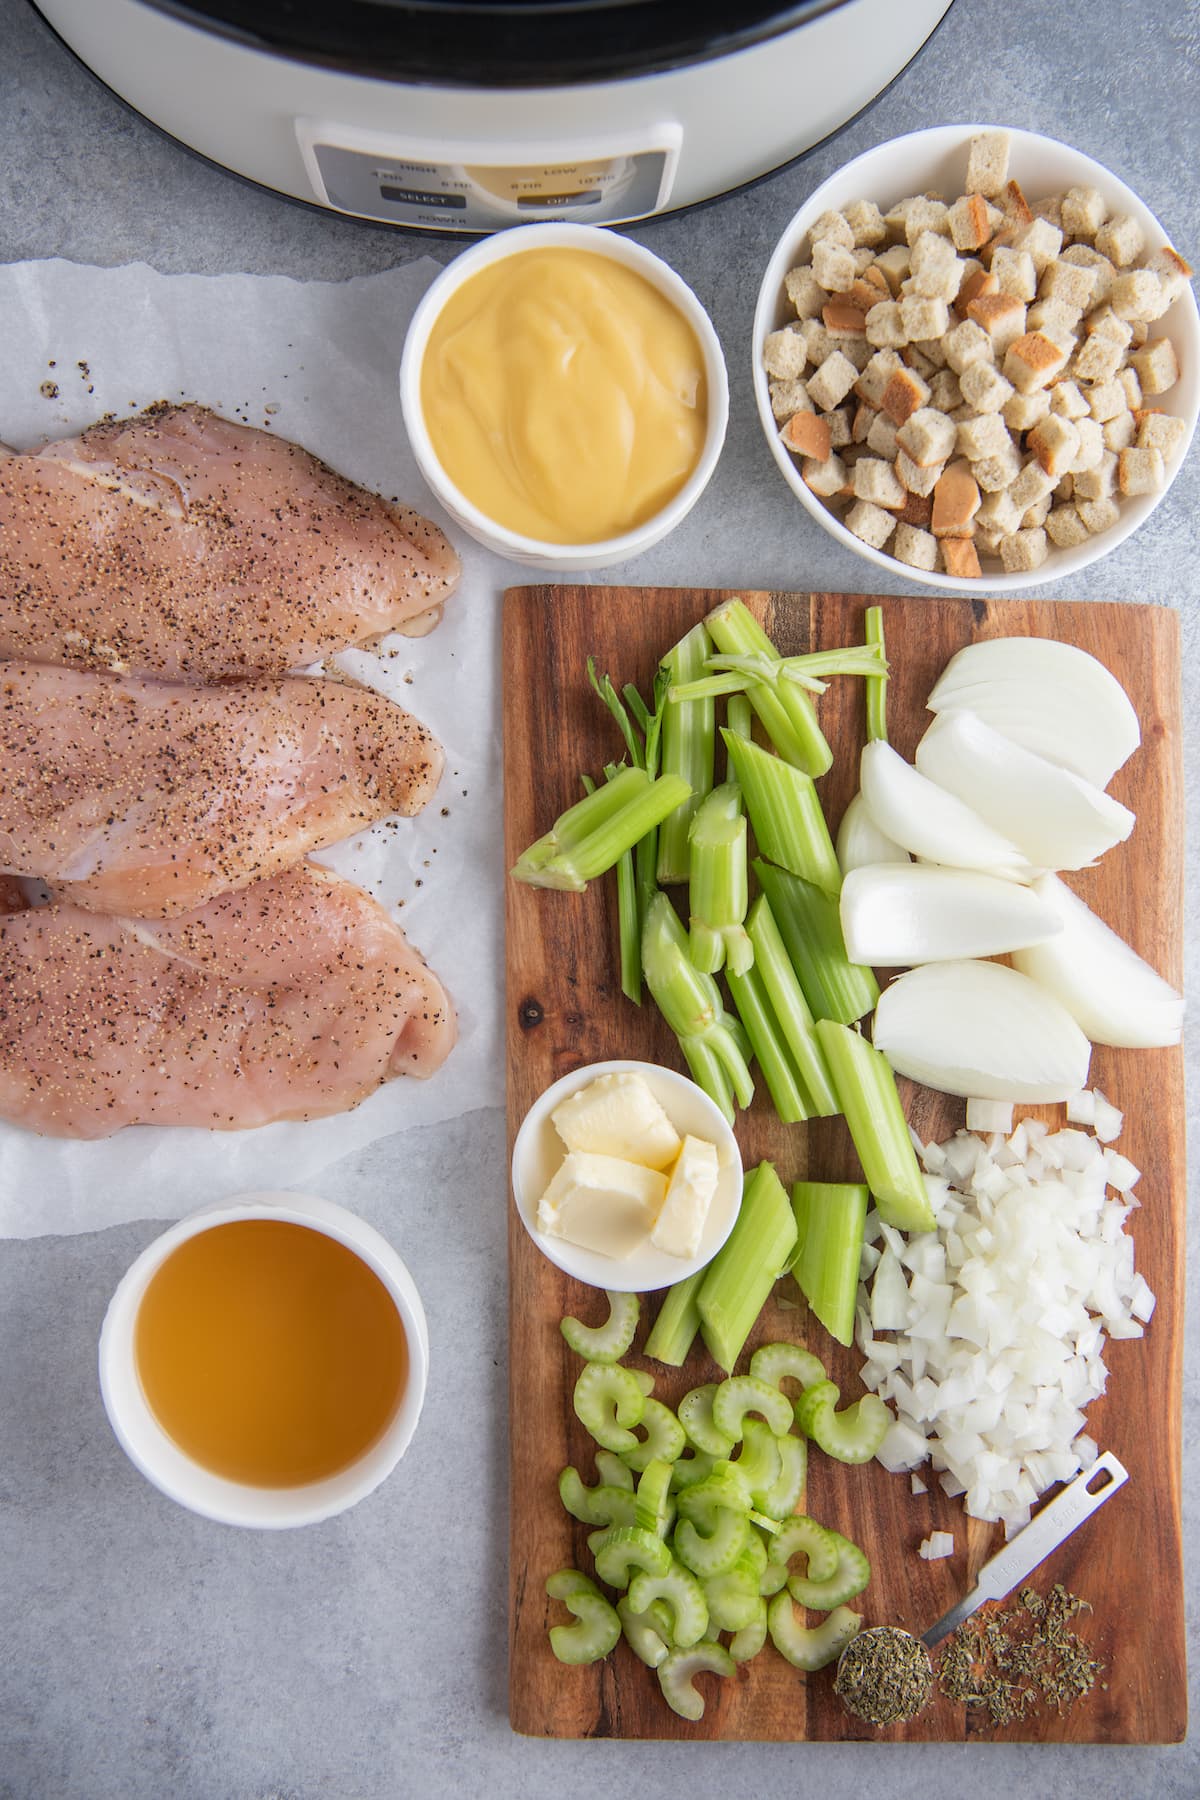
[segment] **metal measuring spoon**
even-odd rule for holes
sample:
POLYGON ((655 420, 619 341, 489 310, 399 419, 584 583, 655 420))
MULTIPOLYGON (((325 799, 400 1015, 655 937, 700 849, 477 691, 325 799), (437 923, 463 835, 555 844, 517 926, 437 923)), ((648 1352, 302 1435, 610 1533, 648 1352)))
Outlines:
POLYGON ((859 1634, 844 1650, 838 1664, 837 1691, 841 1692, 843 1668, 855 1645, 859 1646, 856 1656, 862 1656, 863 1642, 873 1636, 918 1641, 924 1648, 932 1685, 932 1664, 928 1653, 987 1601, 1004 1599, 1128 1480, 1128 1472, 1115 1455, 1104 1451, 983 1566, 972 1589, 918 1639, 899 1627, 879 1626, 859 1634))

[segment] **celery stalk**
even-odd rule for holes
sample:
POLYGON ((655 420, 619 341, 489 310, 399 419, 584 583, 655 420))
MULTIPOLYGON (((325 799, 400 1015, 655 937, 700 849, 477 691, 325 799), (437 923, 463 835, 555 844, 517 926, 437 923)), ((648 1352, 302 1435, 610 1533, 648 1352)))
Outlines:
MULTIPOLYGON (((750 703, 778 752, 785 760, 815 777, 831 767, 832 753, 821 732, 810 699, 795 682, 769 683, 754 681, 746 691, 750 703)), ((724 602, 706 620, 708 631, 719 651, 734 655, 761 655, 773 663, 782 660, 764 630, 740 598, 724 602)))
POLYGON ((731 1372, 775 1282, 785 1265, 796 1240, 795 1216, 772 1164, 764 1161, 747 1177, 739 1215, 728 1240, 708 1268, 697 1298, 704 1341, 714 1359, 726 1372, 731 1372))
POLYGON ((644 1346, 644 1353, 647 1357, 670 1366, 679 1367, 684 1363, 701 1324, 696 1298, 706 1272, 702 1269, 696 1273, 675 1284, 665 1292, 658 1314, 644 1346))
MULTIPOLYGON (((691 798, 680 803, 659 827, 657 879, 660 885, 684 882, 688 877, 688 831, 696 809, 713 785, 715 741, 715 708, 712 699, 664 705, 660 749, 662 771, 687 782, 691 798)), ((662 669, 668 682, 684 682, 700 675, 712 644, 702 623, 693 628, 663 659, 662 669)))
POLYGON ((620 976, 622 992, 636 1005, 641 1004, 640 920, 634 854, 634 850, 625 850, 617 863, 618 922, 620 976))
POLYGON ((797 1221, 799 1249, 791 1269, 813 1313, 837 1341, 848 1346, 852 1343, 864 1226, 868 1203, 868 1189, 864 1184, 799 1182, 792 1189, 792 1202, 797 1221))
POLYGON ((915 1232, 933 1231, 935 1222, 923 1176, 912 1144, 891 1067, 885 1056, 854 1031, 831 1020, 819 1020, 816 1027, 866 1180, 884 1222, 900 1230, 915 1232))
POLYGON ((815 1019, 830 1018, 848 1024, 872 1011, 880 994, 872 971, 849 961, 842 936, 837 899, 816 886, 759 858, 753 865, 792 964, 815 1019))
POLYGON ((739 974, 727 969, 729 988, 740 1019, 746 1030, 777 1115, 782 1123, 800 1123, 810 1116, 809 1104, 796 1066, 776 1021, 766 993, 764 978, 755 965, 739 974))
MULTIPOLYGON (((868 680, 866 694, 867 728, 868 741, 887 741, 886 698, 888 678, 885 665, 884 673, 872 675, 868 680)), ((876 648, 882 657, 885 652, 882 609, 878 604, 867 608, 865 618, 865 635, 867 644, 876 648)))
POLYGON ((750 742, 723 729, 722 735, 741 790, 760 853, 771 861, 834 895, 840 891, 842 877, 836 854, 813 781, 807 774, 750 742))
POLYGON ((695 968, 688 957, 688 939, 669 898, 660 892, 650 905, 642 935, 643 970, 650 992, 670 1029, 674 1032, 695 1079, 733 1123, 733 1096, 741 1107, 749 1106, 754 1088, 736 1022, 726 1015, 715 980, 695 968))
POLYGON ((744 929, 748 898, 747 827, 737 783, 727 783, 713 789, 694 814, 689 833, 690 956, 697 969, 713 975, 727 962, 731 971, 744 971, 753 960, 753 947, 744 929))
POLYGON ((614 867, 620 857, 689 797, 688 783, 676 775, 666 774, 656 780, 637 768, 621 768, 611 780, 564 813, 551 831, 524 853, 510 873, 521 883, 578 892, 584 889, 588 881, 614 867))
MULTIPOLYGON (((753 711, 744 691, 730 696, 726 708, 726 729, 741 739, 749 741, 752 736, 753 711)), ((735 780, 732 760, 727 749, 726 780, 731 781, 735 780)))
POLYGON ((747 930, 755 949, 755 965, 775 1027, 786 1044, 801 1085, 808 1116, 834 1116, 841 1111, 825 1058, 815 1034, 814 1020, 765 894, 758 896, 747 918, 747 930))

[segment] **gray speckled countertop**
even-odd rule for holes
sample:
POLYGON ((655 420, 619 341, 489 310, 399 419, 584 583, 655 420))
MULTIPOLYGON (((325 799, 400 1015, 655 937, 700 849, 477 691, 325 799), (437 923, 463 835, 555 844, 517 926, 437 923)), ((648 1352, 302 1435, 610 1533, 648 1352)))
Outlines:
MULTIPOLYGON (((94 1342, 112 1287, 155 1228, 143 1223, 87 1235, 0 1244, 0 1795, 25 1800, 359 1800, 488 1792, 496 1800, 577 1790, 599 1796, 640 1788, 780 1800, 818 1784, 825 1796, 1001 1794, 1175 1797, 1200 1794, 1200 1760, 1193 1745, 1137 1751, 1093 1748, 544 1744, 513 1737, 507 1724, 504 1407, 505 1126, 497 1109, 407 1136, 401 1162, 384 1141, 330 1169, 318 1187, 383 1227, 403 1209, 405 1245, 439 1348, 418 1447, 381 1492, 342 1519, 297 1534, 263 1535, 219 1529, 165 1502, 134 1474, 109 1433, 96 1395, 94 1342), (466 1499, 448 1519, 447 1485, 466 1499)), ((715 316, 734 374, 730 439, 714 484, 670 542, 620 573, 631 581, 855 589, 865 570, 787 502, 757 427, 744 361, 760 268, 802 196, 842 162, 878 141, 929 123, 990 117, 1065 138, 1121 173, 1193 258, 1200 247, 1200 16, 1194 0, 1104 1, 1077 15, 1039 0, 957 0, 944 26, 884 99, 835 141, 750 191, 634 233, 680 270, 715 316)), ((76 65, 23 0, 0 1, 0 258, 60 256, 103 265, 141 259, 164 271, 249 271, 338 280, 455 247, 292 206, 203 164, 142 123, 76 65)), ((1154 520, 1078 584, 1089 598, 1165 600, 1182 610, 1190 870, 1197 840, 1200 593, 1195 575, 1200 453, 1196 448, 1154 520)), ((1185 1347, 1185 1539, 1196 1533, 1198 1347, 1193 1319, 1185 1347)), ((1195 891, 1188 907, 1188 983, 1195 982, 1195 891)), ((1193 1686, 1198 1590, 1189 1564, 1193 1686)), ((1194 1032, 1188 1090, 1197 1095, 1194 1032)))

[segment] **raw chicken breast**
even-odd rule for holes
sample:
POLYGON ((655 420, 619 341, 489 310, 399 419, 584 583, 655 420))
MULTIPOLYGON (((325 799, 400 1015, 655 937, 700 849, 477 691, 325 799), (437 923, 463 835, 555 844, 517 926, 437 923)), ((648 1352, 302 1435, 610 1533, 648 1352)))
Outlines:
POLYGON ((41 877, 62 897, 97 910, 147 917, 173 916, 266 876, 390 813, 415 814, 429 801, 441 774, 442 751, 426 728, 384 697, 337 681, 298 677, 197 688, 159 681, 15 662, 0 667, 0 872, 41 877))
POLYGON ((0 917, 0 1118, 55 1137, 99 1138, 135 1123, 186 1125, 225 1130, 328 1115, 353 1107, 384 1082, 398 1075, 429 1076, 445 1060, 457 1036, 453 1011, 444 989, 385 911, 356 885, 312 865, 302 865, 174 921, 152 923, 92 913, 62 902, 0 917))
POLYGON ((459 561, 438 527, 406 508, 396 507, 349 482, 298 446, 195 406, 159 404, 132 418, 100 424, 32 454, 0 459, 0 656, 194 680, 216 680, 299 668, 351 643, 362 643, 437 610, 458 579, 459 561))

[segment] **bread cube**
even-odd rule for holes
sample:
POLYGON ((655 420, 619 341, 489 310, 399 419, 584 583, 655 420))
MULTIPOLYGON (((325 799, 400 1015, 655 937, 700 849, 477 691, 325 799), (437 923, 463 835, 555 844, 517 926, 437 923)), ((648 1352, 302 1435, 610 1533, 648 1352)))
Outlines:
POLYGON ((1077 420, 1089 416, 1089 404, 1074 380, 1060 380, 1052 389, 1050 395, 1051 412, 1068 419, 1077 420))
POLYGON ((1127 409, 1104 421, 1102 428, 1104 444, 1110 451, 1119 452, 1133 445, 1137 429, 1132 412, 1127 409))
POLYGON ((875 352, 875 347, 868 342, 865 335, 830 338, 833 345, 842 351, 855 368, 856 375, 864 369, 875 352))
MULTIPOLYGON (((907 490, 904 506, 897 512, 897 518, 902 522, 927 530, 931 522, 932 504, 932 494, 920 495, 907 490)), ((897 466, 899 462, 899 456, 903 453, 898 453, 897 466)))
POLYGON ((802 411, 795 412, 787 422, 781 435, 788 449, 805 458, 821 462, 827 461, 832 450, 830 428, 826 418, 812 411, 802 411))
POLYGON ((894 557, 908 565, 923 571, 933 571, 937 563, 937 541, 930 532, 904 522, 898 522, 891 553, 894 557))
POLYGON ((922 339, 910 345, 905 353, 915 367, 915 359, 918 354, 922 360, 922 366, 929 364, 930 373, 927 378, 932 379, 932 373, 946 366, 946 357, 942 338, 936 337, 931 339, 922 339))
POLYGON ((1023 511, 1013 502, 1009 489, 1004 488, 984 494, 976 520, 977 528, 982 527, 994 532, 999 536, 1013 534, 1020 526, 1023 511))
POLYGON ((907 287, 910 292, 949 301, 958 293, 961 271, 951 239, 931 230, 925 230, 912 242, 910 274, 907 287))
POLYGON ((1135 412, 1142 407, 1144 399, 1139 378, 1135 369, 1129 366, 1125 366, 1118 370, 1115 378, 1122 386, 1128 407, 1135 412))
POLYGON ((1057 300, 1078 314, 1092 306, 1097 280, 1096 268, 1065 261, 1060 258, 1047 267, 1039 282, 1038 297, 1043 300, 1057 300))
POLYGON ((908 342, 942 338, 950 324, 947 302, 942 298, 910 293, 904 293, 899 301, 901 324, 908 342))
POLYGON ((802 477, 809 489, 822 498, 828 499, 849 488, 849 473, 843 460, 838 454, 833 453, 823 463, 814 459, 802 463, 802 477))
POLYGON ((887 460, 890 464, 894 464, 898 447, 896 433, 896 424, 884 412, 871 410, 871 416, 866 438, 868 448, 887 460))
POLYGON ((881 211, 875 203, 867 200, 857 200, 842 209, 842 217, 852 234, 854 247, 869 246, 873 247, 883 243, 887 236, 887 229, 881 211))
POLYGON ((991 197, 1003 193, 1008 176, 1008 164, 1011 139, 1005 131, 990 131, 973 136, 969 143, 966 179, 967 191, 991 197))
MULTIPOLYGON (((968 318, 946 334, 943 341, 947 364, 959 375, 973 363, 980 361, 991 363, 994 359, 992 338, 973 318, 968 318)), ((987 305, 986 300, 974 304, 987 305)))
POLYGON ((1063 228, 1061 196, 1051 195, 1034 202, 1032 208, 1035 218, 1044 219, 1062 233, 1063 228))
POLYGON ((1061 345, 1070 353, 1075 351, 1081 317, 1080 312, 1058 300, 1039 300, 1029 307, 1027 314, 1027 330, 1040 332, 1061 345))
POLYGON ((1084 417, 1074 422, 1078 440, 1075 456, 1069 466, 1069 472, 1074 476, 1097 467, 1104 456, 1105 448, 1102 426, 1090 417, 1084 417))
MULTIPOLYGON (((958 377, 948 367, 935 371, 929 378, 929 403, 934 409, 949 413, 963 402, 964 397, 958 377)), ((975 365, 982 370, 985 365, 975 365)))
POLYGON ((958 580, 980 579, 982 573, 976 546, 971 537, 946 537, 938 541, 945 572, 958 580))
POLYGON ((1044 525, 1052 506, 1052 497, 1047 495, 1026 510, 1022 516, 1019 529, 1025 530, 1038 528, 1044 525))
POLYGON ((912 369, 902 367, 893 374, 884 391, 880 403, 881 408, 898 428, 915 412, 927 405, 931 392, 926 381, 912 369))
POLYGON ((1017 339, 1007 350, 1004 360, 1004 374, 1018 392, 1027 394, 1044 387, 1064 369, 1070 353, 1049 337, 1037 332, 1030 332, 1017 339))
POLYGON ((1184 420, 1161 412, 1151 411, 1140 411, 1135 413, 1137 428, 1136 447, 1157 450, 1166 462, 1180 447, 1186 435, 1187 428, 1184 420))
POLYGON ((1010 295, 1024 303, 1031 303, 1036 297, 1038 277, 1032 256, 1027 252, 1004 246, 998 246, 991 256, 990 271, 997 279, 999 291, 1010 295))
POLYGON ((887 509, 896 509, 903 506, 905 491, 890 464, 876 457, 863 456, 855 463, 852 473, 852 487, 856 498, 887 509))
POLYGON ((901 305, 894 301, 880 301, 866 313, 864 324, 865 336, 872 346, 880 348, 902 348, 908 341, 908 334, 904 326, 901 305))
POLYGON ((1062 232, 1046 218, 1035 217, 1017 233, 1012 247, 1030 255, 1039 278, 1059 255, 1062 247, 1062 232))
POLYGON ((818 239, 812 246, 812 267, 815 278, 822 288, 830 292, 841 291, 851 285, 857 273, 857 266, 851 251, 832 237, 818 239))
POLYGON ((1103 423, 1127 409, 1127 399, 1122 384, 1115 377, 1109 381, 1095 384, 1085 392, 1091 418, 1103 423))
POLYGON ((1045 521, 1046 534, 1058 548, 1073 548, 1087 542, 1090 534, 1074 505, 1066 504, 1051 509, 1045 521))
POLYGON ((785 292, 798 317, 802 319, 818 317, 827 297, 825 290, 816 279, 810 265, 803 265, 790 270, 784 278, 785 292))
POLYGON ((940 366, 916 345, 908 345, 903 353, 907 366, 927 382, 940 370, 940 366))
POLYGON ((768 384, 772 411, 776 421, 785 422, 797 411, 813 411, 813 405, 802 378, 783 380, 772 379, 768 384))
POLYGON ((1003 453, 1013 441, 999 411, 977 414, 959 423, 957 427, 956 452, 974 462, 1003 453))
POLYGON ((809 363, 816 368, 838 347, 838 343, 827 330, 820 316, 800 321, 795 328, 803 340, 809 363))
POLYGON ((1107 207, 1103 197, 1099 191, 1088 185, 1070 187, 1062 198, 1061 219, 1063 230, 1070 238, 1092 240, 1107 216, 1107 207))
POLYGON ((855 385, 855 393, 868 404, 878 407, 888 382, 896 371, 906 367, 893 349, 884 347, 875 353, 858 376, 855 385))
POLYGON ((999 293, 979 295, 967 307, 968 318, 987 334, 994 356, 1002 358, 1012 343, 1026 332, 1026 305, 1012 294, 999 293))
POLYGON ((948 464, 934 487, 931 530, 936 538, 968 537, 972 535, 974 517, 980 506, 980 491, 969 464, 964 460, 957 460, 948 464))
POLYGON ((768 375, 783 380, 797 379, 803 374, 808 362, 807 350, 802 335, 790 326, 768 334, 764 342, 763 353, 763 362, 768 375))
POLYGON ((1117 502, 1110 497, 1093 500, 1076 500, 1076 510, 1090 534, 1094 535, 1109 529, 1117 523, 1119 516, 1119 508, 1117 502))
POLYGON ((1049 474, 1037 461, 1031 458, 1022 467, 1010 490, 1010 496, 1014 505, 1024 512, 1052 492, 1058 476, 1049 474))
POLYGON ((831 450, 836 451, 850 446, 853 440, 851 414, 848 406, 843 406, 822 415, 829 427, 831 450))
POLYGON ((1130 363, 1137 373, 1143 394, 1149 397, 1168 391, 1179 380, 1179 365, 1171 339, 1163 337, 1148 342, 1143 348, 1132 351, 1129 358, 1130 363))
MULTIPOLYGON (((918 410, 902 423, 897 434, 902 450, 917 467, 925 469, 944 464, 954 449, 958 428, 948 415, 926 406, 918 410)), ((911 487, 911 483, 905 481, 904 486, 911 487)))
POLYGON ((948 222, 950 237, 955 248, 959 250, 972 250, 982 247, 992 235, 986 202, 979 193, 962 195, 949 209, 948 222))
POLYGON ((823 241, 851 250, 855 244, 854 232, 848 221, 840 211, 828 210, 818 217, 809 231, 810 244, 815 247, 818 242, 823 241))
POLYGON ((1098 463, 1086 471, 1076 471, 1074 475, 1074 498, 1077 506, 1083 501, 1095 501, 1109 498, 1115 489, 1118 459, 1117 454, 1104 449, 1098 463))
POLYGON ((1191 266, 1169 245, 1162 245, 1144 260, 1144 266, 1158 275, 1168 306, 1172 303, 1187 286, 1193 274, 1191 266))
POLYGON ((1072 467, 1079 447, 1079 432, 1072 420, 1052 411, 1048 416, 1037 424, 1029 433, 1027 444, 1045 474, 1057 480, 1072 467))
POLYGON ((845 523, 848 529, 863 542, 878 550, 882 550, 898 524, 892 514, 869 502, 860 500, 846 514, 845 523))
POLYGON ((1051 396, 1046 390, 1038 390, 1028 395, 1016 393, 1004 405, 1002 411, 1005 422, 1012 431, 1020 433, 1030 429, 1051 411, 1051 396))
POLYGON ((882 274, 893 297, 899 293, 901 284, 908 276, 911 264, 911 254, 906 244, 894 245, 877 255, 873 267, 882 274))
POLYGON ((1089 268, 1093 271, 1094 283, 1092 298, 1093 306, 1104 304, 1108 299, 1116 273, 1114 265, 1091 245, 1081 243, 1072 245, 1063 251, 1059 260, 1071 265, 1089 268))
POLYGON ((898 448, 895 468, 897 476, 908 493, 923 498, 931 496, 944 467, 944 462, 936 462, 926 468, 918 465, 900 444, 898 448))
POLYGON ((1047 534, 1043 528, 1020 530, 1001 539, 998 547, 1001 560, 1006 573, 1025 572, 1035 570, 1045 562, 1048 552, 1047 534))
POLYGON ((1113 284, 1110 301, 1112 309, 1118 318, 1138 322, 1150 322, 1158 318, 1166 310, 1168 302, 1159 278, 1153 271, 1138 268, 1125 271, 1119 274, 1113 284))
POLYGON ((1097 331, 1087 336, 1077 349, 1070 363, 1071 374, 1074 379, 1088 383, 1105 384, 1116 375, 1125 354, 1124 348, 1108 334, 1097 331))
POLYGON ((1158 448, 1144 448, 1130 447, 1121 451, 1118 456, 1118 488, 1123 495, 1130 496, 1157 492, 1163 485, 1165 474, 1163 458, 1158 448))
POLYGON ((1144 236, 1140 225, 1130 214, 1117 214, 1105 222, 1095 233, 1095 248, 1118 268, 1125 268, 1134 263, 1144 248, 1144 236))
POLYGON ((963 277, 956 300, 956 307, 961 317, 968 315, 971 302, 981 296, 999 293, 999 283, 994 273, 979 266, 963 277))
POLYGON ((824 411, 831 410, 839 404, 851 390, 858 377, 858 370, 839 348, 826 358, 807 383, 809 394, 818 408, 824 411))
POLYGON ((914 247, 920 236, 929 231, 949 236, 948 209, 944 202, 924 196, 915 196, 906 211, 904 219, 904 234, 910 247, 914 247))
POLYGON ((977 460, 972 465, 972 471, 981 490, 990 493, 1011 488, 1021 471, 1021 457, 1016 445, 1010 440, 1009 444, 998 451, 977 460))

